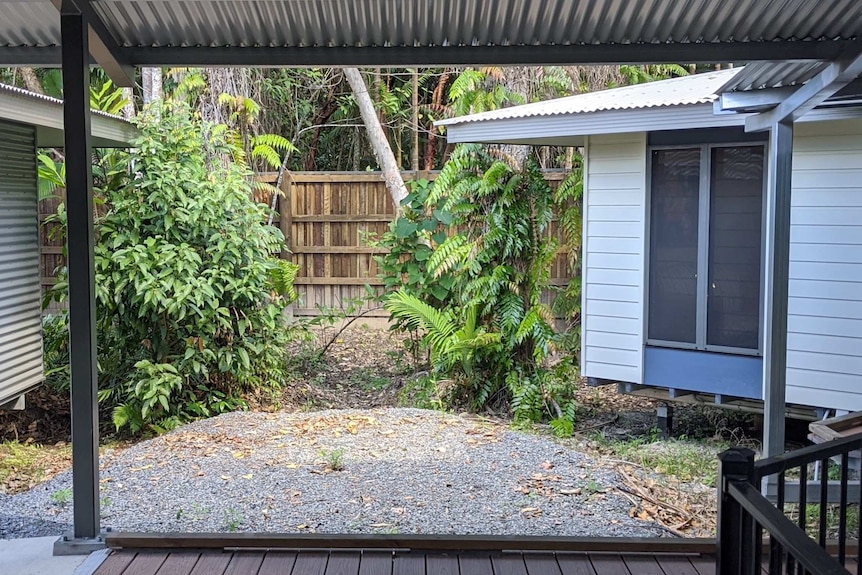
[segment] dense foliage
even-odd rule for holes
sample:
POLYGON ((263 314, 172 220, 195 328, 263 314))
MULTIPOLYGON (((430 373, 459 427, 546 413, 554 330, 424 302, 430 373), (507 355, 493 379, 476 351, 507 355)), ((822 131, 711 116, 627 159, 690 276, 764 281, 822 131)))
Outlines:
POLYGON ((458 147, 426 194, 422 188, 407 200, 405 215, 396 221, 381 241, 392 251, 381 260, 387 285, 401 284, 400 288, 386 299, 386 307, 402 328, 422 331, 437 378, 453 379, 476 407, 503 399, 508 401, 516 419, 537 420, 550 413, 559 429, 570 431, 575 409, 569 398, 571 387, 554 377, 545 364, 556 345, 554 313, 541 299, 548 286, 551 261, 556 257, 558 245, 547 231, 553 216, 554 193, 532 161, 520 173, 492 157, 486 149, 478 146, 458 147))
MULTIPOLYGON (((282 321, 282 311, 290 300, 295 267, 271 256, 283 248, 283 237, 276 228, 264 225, 268 209, 252 200, 251 177, 235 135, 225 126, 202 123, 185 104, 173 101, 146 111, 138 121, 142 134, 129 155, 115 151, 114 163, 133 167, 100 191, 107 210, 97 221, 96 272, 100 383, 100 402, 112 408, 115 425, 134 431, 169 428, 189 419, 241 407, 240 391, 252 387, 280 385, 285 373, 285 347, 289 333, 282 321)), ((48 340, 49 350, 57 346, 48 340)))

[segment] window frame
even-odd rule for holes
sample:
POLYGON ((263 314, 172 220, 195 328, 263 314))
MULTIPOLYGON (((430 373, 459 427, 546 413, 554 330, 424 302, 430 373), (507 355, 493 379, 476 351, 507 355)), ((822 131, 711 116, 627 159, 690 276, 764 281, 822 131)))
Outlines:
POLYGON ((763 353, 766 264, 766 245, 768 166, 768 144, 762 141, 723 141, 710 143, 694 143, 663 145, 647 145, 645 218, 644 303, 644 345, 670 348, 762 357, 763 353), (758 328, 757 349, 707 344, 709 260, 712 154, 714 148, 763 147, 763 179, 761 199, 760 270, 758 328), (649 337, 652 226, 652 168, 654 151, 700 149, 700 185, 698 193, 697 300, 695 314, 696 322, 694 343, 653 339, 649 337))

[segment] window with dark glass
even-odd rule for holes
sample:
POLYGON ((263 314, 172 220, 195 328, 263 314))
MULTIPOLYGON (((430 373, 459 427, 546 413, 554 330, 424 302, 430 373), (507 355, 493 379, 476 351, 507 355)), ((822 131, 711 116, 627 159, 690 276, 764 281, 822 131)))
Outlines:
POLYGON ((764 147, 760 145, 742 146, 703 146, 651 150, 647 339, 652 344, 722 351, 758 350, 760 333, 762 217, 764 169, 764 147))

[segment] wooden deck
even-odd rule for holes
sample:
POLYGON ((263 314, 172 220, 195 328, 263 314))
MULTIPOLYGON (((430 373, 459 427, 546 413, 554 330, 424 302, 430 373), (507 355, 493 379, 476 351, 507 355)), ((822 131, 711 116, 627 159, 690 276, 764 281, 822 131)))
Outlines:
MULTIPOLYGON (((239 533, 172 534, 113 533, 106 537, 111 552, 103 562, 92 570, 93 575, 716 575, 714 539, 533 537, 418 535, 307 535, 239 533)), ((857 573, 856 560, 847 560, 848 572, 857 573)), ((847 554, 855 558, 857 549, 855 543, 847 554)), ((830 543, 826 549, 836 554, 830 543)))
POLYGON ((715 575, 715 556, 671 554, 626 554, 570 552, 477 552, 450 553, 370 550, 366 551, 324 551, 320 550, 276 551, 165 550, 157 551, 114 550, 96 571, 94 575, 672 575, 715 575))

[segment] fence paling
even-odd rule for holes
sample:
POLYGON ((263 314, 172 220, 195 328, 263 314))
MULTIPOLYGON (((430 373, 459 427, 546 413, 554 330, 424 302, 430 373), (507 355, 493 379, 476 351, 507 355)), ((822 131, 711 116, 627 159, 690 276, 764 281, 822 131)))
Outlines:
MULTIPOLYGON (((379 293, 382 289, 382 282, 378 277, 378 267, 374 257, 383 253, 381 249, 368 246, 365 236, 379 236, 386 232, 394 216, 394 207, 379 172, 291 172, 284 175, 277 205, 278 214, 272 219, 285 236, 289 250, 280 254, 300 266, 296 281, 299 303, 294 305, 294 315, 317 315, 317 306, 337 307, 366 294, 365 284, 379 293)), ((42 286, 44 291, 56 282, 55 268, 63 265, 62 243, 49 240, 47 226, 42 226, 42 286)), ((566 286, 570 278, 566 275, 568 253, 561 230, 554 219, 546 232, 557 237, 562 248, 552 266, 550 286, 566 286)), ((60 199, 40 201, 40 217, 42 221, 55 212, 60 199)), ((258 202, 271 205, 273 192, 257 187, 253 193, 258 202)), ((561 171, 552 171, 544 174, 552 187, 556 187, 568 174, 561 171)), ((434 180, 438 172, 404 172, 405 181, 417 178, 434 180)), ((271 184, 277 182, 277 173, 258 174, 259 181, 271 184)), ((550 302, 551 296, 550 292, 543 294, 543 301, 550 302)), ((369 315, 386 317, 386 312, 378 311, 369 315)))
MULTIPOLYGON (((394 207, 379 172, 342 172, 338 173, 292 172, 285 175, 278 204, 278 225, 286 237, 289 250, 283 256, 300 266, 296 281, 299 303, 294 305, 294 315, 317 315, 317 306, 338 307, 365 294, 365 284, 379 292, 382 288, 374 258, 385 250, 370 247, 365 240, 366 236, 378 237, 388 230, 389 223, 394 219, 394 207)), ((563 246, 552 265, 550 286, 566 286, 570 278, 566 276, 568 252, 563 246)), ((431 180, 436 178, 438 172, 404 172, 405 180, 420 178, 431 180)), ((568 175, 560 171, 546 172, 546 178, 554 188, 568 175)), ((564 246, 562 232, 554 220, 548 233, 555 235, 564 246)), ((542 300, 549 302, 552 294, 545 293, 542 300)), ((385 312, 380 311, 371 315, 386 316, 385 312)), ((272 175, 262 175, 274 182, 272 175)))

